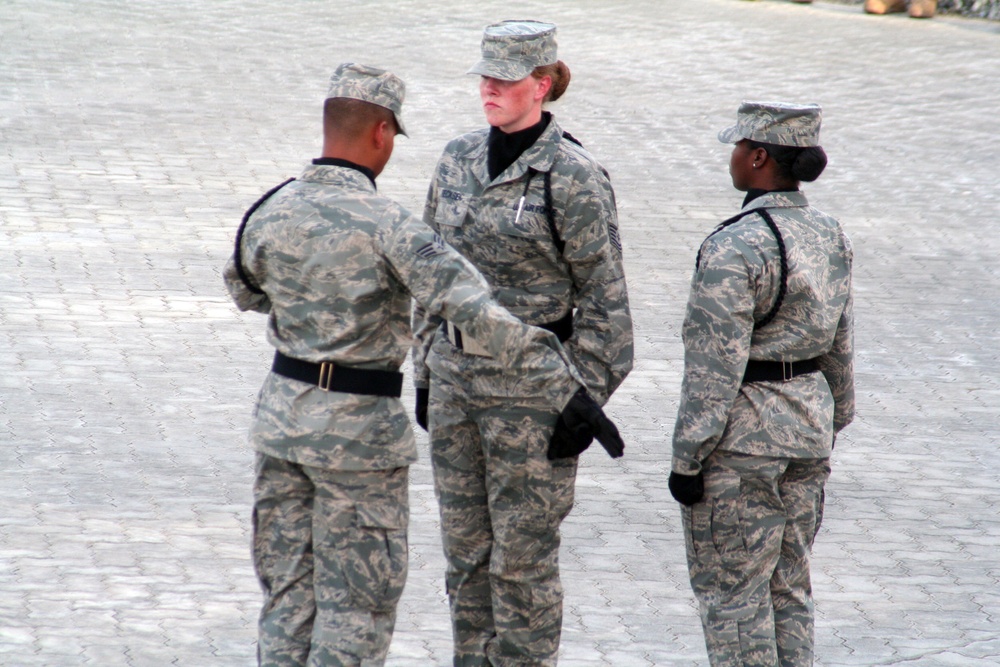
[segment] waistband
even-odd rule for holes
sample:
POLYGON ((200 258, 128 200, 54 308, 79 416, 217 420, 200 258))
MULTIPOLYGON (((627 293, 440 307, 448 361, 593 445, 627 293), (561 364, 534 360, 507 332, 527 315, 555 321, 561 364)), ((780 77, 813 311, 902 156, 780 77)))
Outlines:
POLYGON ((404 374, 399 372, 370 369, 361 369, 339 365, 332 362, 313 363, 287 356, 276 350, 271 370, 275 373, 293 379, 315 385, 326 391, 393 397, 400 397, 404 374))
POLYGON ((749 360, 742 380, 742 384, 765 381, 786 381, 798 376, 815 372, 820 370, 816 358, 799 361, 790 362, 778 361, 771 361, 749 360))

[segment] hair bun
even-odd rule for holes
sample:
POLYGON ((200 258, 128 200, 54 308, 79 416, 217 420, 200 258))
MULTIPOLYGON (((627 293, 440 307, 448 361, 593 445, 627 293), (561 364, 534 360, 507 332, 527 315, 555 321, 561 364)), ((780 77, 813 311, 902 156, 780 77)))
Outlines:
POLYGON ((553 102, 559 99, 565 92, 571 80, 571 75, 569 67, 560 59, 555 64, 540 67, 535 70, 536 75, 545 76, 550 76, 552 83, 551 87, 545 99, 546 102, 553 102))
POLYGON ((797 180, 809 182, 816 180, 823 172, 827 164, 827 156, 822 148, 817 146, 804 148, 799 151, 791 165, 790 169, 793 176, 797 180))

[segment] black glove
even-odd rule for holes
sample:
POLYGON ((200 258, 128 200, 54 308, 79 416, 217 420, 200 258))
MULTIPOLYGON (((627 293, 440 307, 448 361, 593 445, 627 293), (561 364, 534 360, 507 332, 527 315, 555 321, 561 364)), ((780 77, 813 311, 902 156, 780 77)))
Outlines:
POLYGON ((700 472, 695 475, 687 475, 674 472, 671 472, 669 476, 668 485, 670 491, 675 500, 684 505, 689 507, 701 501, 704 495, 704 482, 703 473, 700 472))
POLYGON ((623 456, 624 444, 616 427, 605 414, 601 408, 585 389, 580 388, 565 407, 559 417, 546 456, 551 460, 577 456, 588 448, 595 437, 613 459, 623 456))
POLYGON ((423 430, 428 431, 428 414, 429 392, 429 388, 416 388, 416 400, 415 415, 417 423, 423 430))

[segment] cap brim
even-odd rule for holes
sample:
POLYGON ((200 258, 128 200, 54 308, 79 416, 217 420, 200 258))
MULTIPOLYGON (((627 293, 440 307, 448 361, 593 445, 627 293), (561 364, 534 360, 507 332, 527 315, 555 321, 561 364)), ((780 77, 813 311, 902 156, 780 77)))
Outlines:
POLYGON ((736 124, 720 131, 718 134, 718 140, 723 143, 730 144, 736 143, 744 138, 739 132, 736 124))
POLYGON ((531 74, 534 69, 525 65, 508 61, 482 59, 466 73, 471 74, 509 81, 519 81, 525 78, 531 74))
POLYGON ((394 112, 394 116, 397 126, 398 133, 403 135, 409 137, 408 133, 406 130, 400 115, 394 112))

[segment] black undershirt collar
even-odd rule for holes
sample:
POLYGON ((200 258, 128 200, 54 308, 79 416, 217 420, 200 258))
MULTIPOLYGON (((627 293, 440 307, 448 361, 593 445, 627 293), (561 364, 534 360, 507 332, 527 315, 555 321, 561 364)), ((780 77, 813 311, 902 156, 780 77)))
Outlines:
POLYGON ((376 176, 374 172, 369 168, 347 160, 339 158, 334 158, 322 157, 313 159, 312 164, 318 166, 336 166, 354 169, 360 172, 366 176, 377 190, 377 186, 375 180, 376 176))
POLYGON ((547 127, 551 119, 551 113, 543 111, 541 120, 533 126, 511 133, 505 133, 497 127, 491 127, 489 133, 487 163, 489 178, 493 180, 502 173, 539 139, 547 127))

